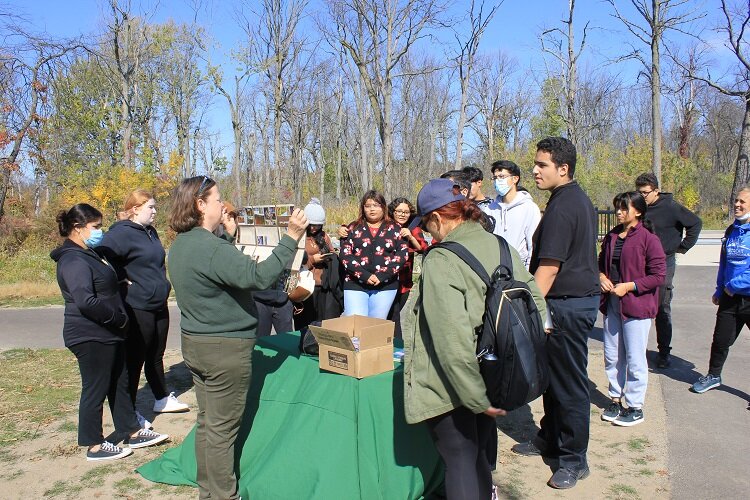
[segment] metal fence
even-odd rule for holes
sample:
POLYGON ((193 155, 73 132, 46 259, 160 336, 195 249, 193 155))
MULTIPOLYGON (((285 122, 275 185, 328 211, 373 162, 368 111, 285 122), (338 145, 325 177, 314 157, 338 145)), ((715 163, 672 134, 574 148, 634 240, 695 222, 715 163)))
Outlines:
POLYGON ((606 235, 617 223, 616 215, 614 210, 602 210, 596 209, 597 213, 597 232, 598 240, 602 241, 606 235))

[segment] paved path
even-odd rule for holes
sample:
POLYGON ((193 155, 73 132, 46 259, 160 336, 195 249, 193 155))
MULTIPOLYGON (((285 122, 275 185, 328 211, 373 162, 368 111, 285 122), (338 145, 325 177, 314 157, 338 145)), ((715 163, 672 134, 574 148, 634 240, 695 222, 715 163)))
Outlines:
MULTIPOLYGON (((706 371, 716 309, 709 300, 714 288, 719 247, 715 242, 707 241, 678 259, 673 306, 674 330, 673 348, 674 362, 670 369, 651 375, 660 377, 667 414, 667 434, 669 446, 669 468, 673 494, 675 499, 729 499, 750 497, 750 377, 750 337, 746 328, 731 351, 723 373, 723 386, 700 396, 687 391, 694 380, 706 371)), ((61 335, 63 316, 62 307, 27 309, 0 309, 0 349, 14 347, 62 347, 61 335)), ((169 348, 179 349, 179 312, 174 304, 170 309, 171 322, 169 348)), ((719 232, 706 232, 715 241, 723 235, 719 232)), ((649 350, 655 351, 655 334, 652 332, 649 350)))

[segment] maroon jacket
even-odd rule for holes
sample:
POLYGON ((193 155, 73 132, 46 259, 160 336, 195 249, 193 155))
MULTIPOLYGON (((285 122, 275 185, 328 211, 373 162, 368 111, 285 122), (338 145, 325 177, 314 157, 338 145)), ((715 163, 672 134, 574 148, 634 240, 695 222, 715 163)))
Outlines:
MULTIPOLYGON (((640 224, 630 229, 623 244, 620 262, 620 282, 635 282, 638 291, 629 293, 620 299, 621 313, 624 318, 644 319, 655 318, 658 311, 658 287, 664 283, 666 272, 666 257, 659 238, 640 224)), ((608 277, 613 253, 618 236, 622 230, 622 226, 618 225, 611 230, 604 239, 599 257, 599 270, 608 277)), ((601 298, 600 311, 606 315, 606 309, 608 294, 602 294, 601 298)))

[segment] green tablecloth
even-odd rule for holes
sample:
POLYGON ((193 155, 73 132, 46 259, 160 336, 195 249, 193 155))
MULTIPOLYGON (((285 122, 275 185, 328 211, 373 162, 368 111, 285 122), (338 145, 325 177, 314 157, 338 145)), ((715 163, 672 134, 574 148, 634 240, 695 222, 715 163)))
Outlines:
MULTIPOLYGON (((403 371, 399 362, 395 371, 360 380, 319 370, 317 358, 299 355, 297 334, 283 334, 258 340, 253 356, 253 375, 246 412, 237 445, 239 490, 244 498, 261 499, 407 499, 428 497, 442 488, 443 466, 425 426, 406 424, 403 411, 403 371)), ((181 445, 168 450, 159 458, 140 467, 137 471, 151 481, 180 485, 195 485, 196 469, 193 429, 181 445)))

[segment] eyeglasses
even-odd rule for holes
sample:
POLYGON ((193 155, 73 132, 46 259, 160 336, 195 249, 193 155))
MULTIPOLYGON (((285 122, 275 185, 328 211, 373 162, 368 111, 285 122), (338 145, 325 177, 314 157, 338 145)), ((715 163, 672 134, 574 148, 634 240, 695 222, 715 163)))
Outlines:
POLYGON ((196 197, 200 197, 203 193, 207 185, 211 183, 212 181, 209 177, 204 175, 202 181, 196 194, 196 197))
POLYGON ((507 175, 501 175, 493 176, 494 179, 505 179, 511 177, 513 177, 513 175, 509 175, 511 174, 507 175))
POLYGON ((412 213, 408 210, 394 210, 394 215, 409 215, 412 213))
POLYGON ((648 197, 650 194, 654 192, 654 190, 647 191, 643 191, 639 190, 639 194, 644 198, 648 197))

